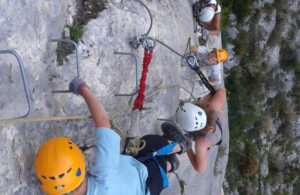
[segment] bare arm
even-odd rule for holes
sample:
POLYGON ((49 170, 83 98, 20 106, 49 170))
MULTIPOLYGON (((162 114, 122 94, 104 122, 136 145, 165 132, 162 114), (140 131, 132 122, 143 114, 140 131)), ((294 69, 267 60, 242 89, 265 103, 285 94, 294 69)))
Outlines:
POLYGON ((85 100, 87 104, 93 119, 96 127, 106 127, 110 128, 111 127, 108 115, 105 109, 92 93, 90 89, 86 86, 83 86, 80 92, 80 93, 85 100))
POLYGON ((202 108, 205 108, 209 102, 212 98, 212 96, 210 93, 200 99, 196 102, 196 105, 202 108))
POLYGON ((217 90, 215 95, 209 100, 207 108, 207 111, 213 110, 220 111, 224 111, 224 106, 226 99, 226 94, 225 89, 222 88, 217 90))
POLYGON ((209 31, 209 35, 218 35, 220 31, 220 25, 221 17, 221 13, 216 13, 218 14, 215 14, 213 21, 213 30, 211 30, 209 31))
POLYGON ((196 153, 193 152, 193 150, 188 151, 187 154, 193 167, 197 172, 202 173, 204 172, 207 166, 208 158, 208 149, 210 145, 211 144, 207 141, 202 139, 198 139, 197 141, 196 139, 195 149, 196 153))

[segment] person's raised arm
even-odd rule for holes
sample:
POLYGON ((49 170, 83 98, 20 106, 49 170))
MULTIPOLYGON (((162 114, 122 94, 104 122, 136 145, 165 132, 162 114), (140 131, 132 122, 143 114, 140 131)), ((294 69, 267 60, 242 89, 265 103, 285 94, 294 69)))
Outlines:
POLYGON ((106 111, 99 101, 96 98, 88 87, 85 82, 83 82, 80 78, 76 77, 75 77, 70 84, 69 89, 74 93, 78 95, 80 94, 83 97, 87 104, 90 112, 94 121, 96 127, 106 127, 110 128, 111 127, 110 122, 108 115, 106 111))

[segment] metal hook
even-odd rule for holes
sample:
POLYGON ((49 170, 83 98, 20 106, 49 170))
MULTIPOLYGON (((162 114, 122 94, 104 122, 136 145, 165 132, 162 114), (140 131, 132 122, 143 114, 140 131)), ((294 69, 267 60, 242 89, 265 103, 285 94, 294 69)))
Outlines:
POLYGON ((189 37, 187 43, 186 48, 184 53, 184 57, 187 53, 191 53, 191 37, 189 37))
POLYGON ((139 0, 134 0, 140 3, 147 11, 150 17, 150 26, 147 32, 141 36, 148 36, 148 35, 150 32, 152 28, 153 22, 153 18, 149 8, 141 1, 139 0))
POLYGON ((32 104, 31 102, 30 95, 28 87, 27 80, 26 76, 23 62, 20 56, 16 51, 12 50, 0 50, 0 54, 9 54, 13 55, 16 58, 19 65, 20 70, 22 78, 23 84, 24 89, 27 101, 28 109, 27 113, 22 116, 15 118, 22 118, 26 117, 30 115, 32 111, 32 104))
POLYGON ((152 28, 153 22, 153 18, 149 8, 141 1, 139 0, 134 0, 137 2, 141 4, 147 11, 150 17, 150 26, 146 33, 139 36, 136 36, 132 38, 133 39, 129 41, 130 46, 135 49, 136 49, 141 45, 145 48, 149 49, 153 49, 155 45, 155 41, 156 40, 148 36, 152 28), (150 38, 152 43, 152 40, 154 43, 151 44, 147 43, 149 40, 150 38), (152 46, 153 44, 153 48, 152 46))
POLYGON ((135 62, 135 66, 136 72, 135 77, 136 75, 135 84, 136 85, 134 91, 132 93, 126 94, 113 94, 116 96, 135 96, 133 95, 137 94, 138 90, 138 71, 139 73, 138 68, 138 63, 137 58, 134 54, 130 53, 122 52, 114 52, 115 55, 128 55, 132 57, 133 59, 134 57, 135 62))
POLYGON ((184 56, 183 56, 181 60, 181 64, 187 66, 191 69, 195 71, 197 71, 199 68, 199 64, 198 64, 196 56, 193 54, 188 54, 184 56))
POLYGON ((142 47, 148 49, 146 50, 151 50, 155 47, 156 43, 155 39, 151 37, 147 36, 143 38, 142 41, 142 47))
MULTIPOLYGON (((80 77, 80 68, 79 55, 79 51, 77 45, 74 41, 67 39, 50 39, 49 42, 59 42, 63 43, 70 44, 75 48, 76 54, 76 63, 77 73, 77 77, 80 77)), ((69 93, 72 91, 68 90, 53 90, 52 93, 69 93)))

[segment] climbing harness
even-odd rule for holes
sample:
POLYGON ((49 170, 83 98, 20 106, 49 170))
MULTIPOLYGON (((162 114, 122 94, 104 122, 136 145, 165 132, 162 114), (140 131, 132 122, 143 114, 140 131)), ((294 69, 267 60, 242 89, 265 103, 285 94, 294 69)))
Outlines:
POLYGON ((209 82, 200 69, 199 65, 198 64, 196 56, 192 54, 188 54, 183 58, 182 59, 182 64, 184 64, 188 66, 190 68, 196 72, 202 81, 203 83, 210 92, 210 93, 212 96, 215 95, 216 91, 212 85, 209 82))
MULTIPOLYGON (((76 55, 76 71, 77 69, 76 76, 79 77, 80 77, 80 69, 79 54, 79 50, 76 43, 74 41, 67 39, 50 39, 49 42, 59 42, 72 45, 75 49, 76 55)), ((52 93, 70 93, 72 92, 68 89, 66 90, 53 90, 52 93)))
MULTIPOLYGON (((23 62, 20 56, 16 51, 12 50, 0 50, 0 55, 3 54, 10 54, 14 56, 17 60, 20 69, 23 85, 24 90, 27 102, 28 110, 26 113, 26 114, 16 117, 12 118, 13 119, 19 119, 24 118, 30 115, 31 115, 32 107, 32 105, 30 97, 29 89, 26 75, 23 62)), ((9 118, 8 120, 10 120, 9 118)))
POLYGON ((154 152, 146 154, 146 155, 137 159, 141 162, 145 162, 145 161, 150 159, 156 162, 157 166, 159 167, 160 173, 162 177, 163 183, 163 188, 165 188, 169 186, 169 184, 167 174, 164 170, 159 163, 157 159, 157 157, 166 155, 172 153, 173 149, 176 145, 178 143, 177 141, 173 141, 173 142, 165 146, 154 152))
MULTIPOLYGON (((164 146, 156 151, 146 154, 147 155, 137 157, 137 161, 138 160, 143 163, 148 160, 151 160, 155 162, 159 168, 161 176, 162 176, 163 184, 163 188, 169 187, 168 186, 169 184, 167 174, 158 162, 157 157, 166 155, 171 154, 174 148, 178 142, 176 141, 174 141, 169 144, 164 146)), ((147 143, 143 140, 139 140, 136 144, 133 144, 129 145, 129 140, 134 139, 132 138, 126 138, 126 140, 123 152, 121 153, 124 154, 125 154, 133 156, 133 157, 138 156, 139 151, 143 150, 145 148, 146 144, 147 143)))
POLYGON ((113 94, 116 96, 135 96, 133 95, 137 94, 138 90, 138 72, 139 74, 138 65, 137 58, 134 54, 130 53, 122 52, 114 52, 115 55, 125 55, 130 56, 134 59, 135 63, 135 87, 132 93, 126 94, 113 94))

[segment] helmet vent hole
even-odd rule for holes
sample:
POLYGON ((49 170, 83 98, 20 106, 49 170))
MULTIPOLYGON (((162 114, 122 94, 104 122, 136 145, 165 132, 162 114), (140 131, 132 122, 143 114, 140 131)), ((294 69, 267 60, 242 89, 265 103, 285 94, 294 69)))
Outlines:
POLYGON ((65 185, 61 185, 59 186, 58 186, 53 187, 57 190, 59 190, 65 187, 65 185))
POLYGON ((58 176, 60 179, 64 177, 65 174, 63 173, 58 176))
POLYGON ((76 177, 77 175, 79 177, 81 174, 81 170, 82 169, 78 168, 76 173, 76 177))
POLYGON ((202 116, 202 112, 201 111, 197 113, 200 114, 198 115, 202 116))
POLYGON ((50 176, 49 179, 51 180, 55 180, 55 177, 54 176, 50 176))
POLYGON ((72 169, 73 168, 69 168, 67 171, 67 173, 70 173, 72 169))
POLYGON ((68 144, 72 145, 72 142, 68 142, 68 144))
POLYGON ((72 150, 74 148, 71 146, 69 146, 70 150, 72 150))
POLYGON ((196 125, 198 125, 198 122, 196 122, 196 125))
POLYGON ((47 177, 42 175, 41 177, 45 179, 47 179, 47 177))
POLYGON ((195 117, 196 122, 197 121, 197 117, 195 117))

